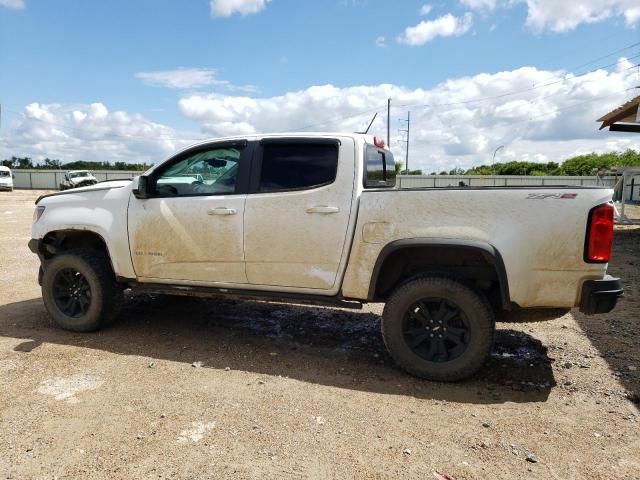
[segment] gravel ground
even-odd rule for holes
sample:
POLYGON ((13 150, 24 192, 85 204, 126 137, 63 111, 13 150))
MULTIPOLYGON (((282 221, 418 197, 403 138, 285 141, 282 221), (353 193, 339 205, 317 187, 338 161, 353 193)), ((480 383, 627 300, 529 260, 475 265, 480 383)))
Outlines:
POLYGON ((551 322, 498 324, 495 349, 482 371, 472 380, 457 384, 440 384, 417 380, 397 370, 385 352, 379 333, 380 304, 353 311, 259 303, 144 296, 129 298, 118 324, 94 334, 73 334, 50 326, 36 279, 38 260, 27 248, 35 191, 17 191, 0 196, 0 479, 273 478, 433 478, 436 471, 456 479, 515 478, 568 479, 640 479, 640 340, 637 336, 640 308, 640 226, 618 227, 611 273, 624 279, 626 296, 611 314, 587 317, 575 311, 551 322))

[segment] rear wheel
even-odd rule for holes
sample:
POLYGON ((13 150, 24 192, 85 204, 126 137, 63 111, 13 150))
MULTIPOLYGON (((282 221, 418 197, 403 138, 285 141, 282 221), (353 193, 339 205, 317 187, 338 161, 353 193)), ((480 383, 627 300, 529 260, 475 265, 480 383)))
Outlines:
POLYGON ((45 305, 53 321, 62 328, 73 331, 84 332, 94 331, 111 322, 117 315, 123 300, 123 290, 117 283, 108 260, 103 254, 90 250, 81 249, 67 252, 56 257, 48 263, 42 278, 42 292, 45 305))
POLYGON ((469 287, 448 278, 427 277, 414 280, 399 287, 390 297, 384 309, 382 325, 382 335, 388 350, 400 367, 412 374, 422 378, 441 381, 457 381, 473 375, 482 365, 491 348, 495 324, 492 312, 483 297, 469 287))

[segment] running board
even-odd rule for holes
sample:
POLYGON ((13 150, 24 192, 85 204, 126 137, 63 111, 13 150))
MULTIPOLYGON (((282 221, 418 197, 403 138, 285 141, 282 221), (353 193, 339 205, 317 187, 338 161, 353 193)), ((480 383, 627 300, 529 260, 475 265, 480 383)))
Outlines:
POLYGON ((360 301, 347 300, 338 296, 323 296, 282 292, 274 292, 195 286, 173 285, 141 283, 130 283, 129 286, 134 293, 143 293, 188 296, 211 298, 216 298, 290 304, 314 305, 353 309, 362 309, 363 305, 360 301))

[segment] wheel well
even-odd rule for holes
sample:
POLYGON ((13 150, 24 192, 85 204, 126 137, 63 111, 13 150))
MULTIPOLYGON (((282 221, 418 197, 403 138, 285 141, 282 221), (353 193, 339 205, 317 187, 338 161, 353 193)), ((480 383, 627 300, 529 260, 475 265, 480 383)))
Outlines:
POLYGON ((40 250, 45 260, 48 260, 59 254, 70 250, 82 248, 89 249, 103 253, 106 258, 110 260, 108 249, 104 240, 100 235, 94 232, 83 230, 61 230, 47 233, 42 240, 40 246, 40 250))
POLYGON ((421 244, 410 242, 388 245, 382 252, 374 270, 369 293, 370 301, 384 301, 396 287, 414 277, 422 275, 440 275, 455 279, 482 292, 495 310, 509 308, 510 303, 506 275, 500 254, 490 246, 481 244, 421 244))

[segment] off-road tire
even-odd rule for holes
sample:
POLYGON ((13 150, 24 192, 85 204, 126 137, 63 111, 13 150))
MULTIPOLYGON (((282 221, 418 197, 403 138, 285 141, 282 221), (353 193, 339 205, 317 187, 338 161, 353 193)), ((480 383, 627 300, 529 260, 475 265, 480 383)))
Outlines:
POLYGON ((492 346, 495 327, 495 321, 490 307, 481 294, 455 280, 439 277, 425 277, 412 280, 398 287, 390 296, 385 306, 381 324, 383 340, 389 352, 399 366, 409 373, 418 377, 431 380, 450 382, 466 379, 478 371, 483 364, 492 346), (407 341, 403 323, 409 309, 423 299, 443 299, 449 304, 455 305, 466 317, 469 335, 466 347, 458 357, 451 360, 439 361, 428 361, 413 351, 407 341))
POLYGON ((42 293, 45 306, 51 318, 55 324, 64 329, 77 332, 90 332, 106 326, 115 320, 120 310, 124 298, 123 289, 117 282, 109 261, 103 253, 88 249, 76 249, 60 254, 47 263, 42 280, 42 293), (90 303, 85 313, 75 317, 67 314, 60 307, 54 296, 54 285, 57 281, 55 276, 64 271, 75 271, 85 278, 90 290, 90 303))

